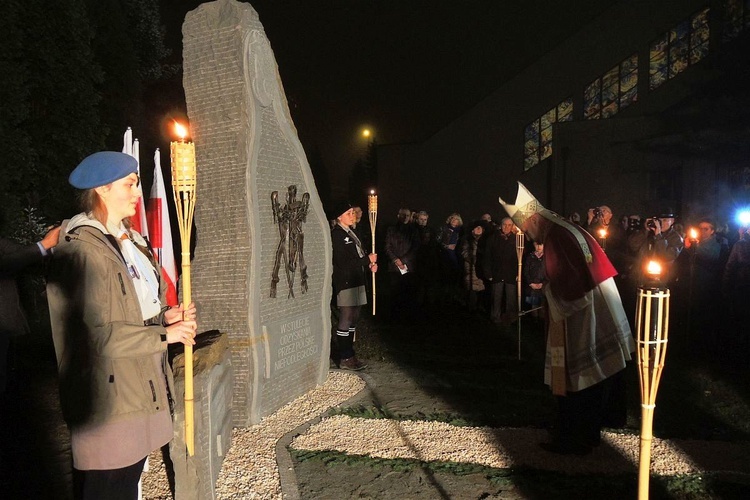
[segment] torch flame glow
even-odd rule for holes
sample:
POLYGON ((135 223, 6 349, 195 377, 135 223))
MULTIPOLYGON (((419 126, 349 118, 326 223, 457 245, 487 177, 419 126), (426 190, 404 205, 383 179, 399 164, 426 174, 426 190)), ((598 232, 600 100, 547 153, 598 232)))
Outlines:
POLYGON ((689 238, 694 240, 698 238, 698 233, 696 229, 695 228, 691 228, 689 232, 690 236, 691 237, 689 238))
POLYGON ((658 276, 661 274, 662 270, 662 266, 657 262, 652 260, 648 262, 646 269, 647 274, 654 276, 658 276))
POLYGON ((176 121, 174 121, 175 128, 175 132, 180 139, 180 140, 184 140, 188 135, 188 128, 176 121))
POLYGON ((603 229, 603 228, 599 230, 599 234, 600 238, 606 238, 607 234, 607 233, 606 229, 603 229))

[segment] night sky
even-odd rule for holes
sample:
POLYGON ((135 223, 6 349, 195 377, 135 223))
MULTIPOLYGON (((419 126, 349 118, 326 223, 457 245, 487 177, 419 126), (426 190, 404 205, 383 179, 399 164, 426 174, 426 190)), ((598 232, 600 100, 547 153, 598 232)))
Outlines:
MULTIPOLYGON (((420 142, 478 103, 516 73, 610 7, 611 3, 598 0, 430 0, 255 0, 250 3, 258 13, 275 54, 294 121, 308 157, 319 154, 329 173, 334 190, 343 190, 347 184, 350 169, 365 149, 366 142, 359 134, 366 125, 373 130, 378 144, 420 142)), ((181 24, 186 13, 204 2, 197 1, 162 0, 162 17, 167 29, 167 42, 177 58, 181 58, 181 24)))

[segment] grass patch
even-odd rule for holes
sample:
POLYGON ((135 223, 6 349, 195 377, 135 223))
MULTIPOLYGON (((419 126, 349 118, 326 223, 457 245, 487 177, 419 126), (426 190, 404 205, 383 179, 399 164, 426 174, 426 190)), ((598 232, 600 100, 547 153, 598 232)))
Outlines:
MULTIPOLYGON (((473 464, 450 462, 426 462, 410 459, 386 459, 328 451, 309 451, 290 449, 291 456, 298 462, 317 460, 329 467, 368 467, 406 474, 419 470, 426 471, 436 474, 451 474, 456 476, 481 475, 492 485, 506 489, 512 487, 527 498, 562 499, 579 498, 616 500, 637 498, 638 479, 636 474, 597 475, 571 475, 525 468, 509 469, 499 469, 473 464)), ((713 474, 666 476, 651 477, 650 498, 657 500, 709 500, 750 498, 750 483, 735 481, 717 473, 713 474)))

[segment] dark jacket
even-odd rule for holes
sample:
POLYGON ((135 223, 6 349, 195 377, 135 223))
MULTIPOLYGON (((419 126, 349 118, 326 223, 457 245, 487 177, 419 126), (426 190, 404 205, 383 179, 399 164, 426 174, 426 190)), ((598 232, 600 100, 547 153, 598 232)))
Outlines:
POLYGON ((23 245, 0 237, 0 334, 12 336, 27 333, 28 325, 20 304, 17 285, 15 278, 26 266, 37 263, 42 262, 43 256, 37 244, 23 245))
POLYGON ((495 230, 488 236, 481 268, 485 278, 496 283, 502 281, 508 283, 515 283, 518 275, 518 264, 515 239, 515 233, 504 234, 499 230, 495 230))
POLYGON ((333 251, 333 296, 336 297, 341 290, 359 287, 365 284, 366 277, 365 270, 369 264, 369 258, 366 250, 362 249, 363 257, 359 257, 357 250, 356 241, 337 223, 331 231, 331 235, 333 251))
POLYGON ((530 286, 531 283, 544 283, 546 280, 546 275, 544 265, 544 255, 538 257, 535 252, 531 252, 524 257, 523 274, 524 293, 526 296, 539 297, 543 296, 543 291, 540 289, 532 289, 530 286))
POLYGON ((412 224, 407 224, 399 223, 388 228, 386 235, 385 248, 386 254, 389 260, 388 271, 397 273, 398 269, 394 262, 396 259, 400 259, 407 267, 410 272, 416 272, 416 260, 420 237, 418 229, 412 224))
POLYGON ((673 264, 684 248, 684 240, 672 225, 667 232, 663 232, 657 236, 650 234, 648 230, 644 229, 634 233, 629 236, 627 241, 629 249, 636 257, 634 264, 637 269, 631 269, 630 276, 640 281, 643 275, 643 267, 648 259, 654 258, 659 260, 663 267, 662 280, 670 283, 674 278, 673 264))

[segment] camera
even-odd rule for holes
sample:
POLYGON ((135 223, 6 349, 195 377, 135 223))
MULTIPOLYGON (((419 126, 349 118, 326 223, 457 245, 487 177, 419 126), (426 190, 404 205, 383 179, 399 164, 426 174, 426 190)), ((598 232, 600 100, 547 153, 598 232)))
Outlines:
POLYGON ((643 223, 644 223, 643 219, 634 217, 630 217, 629 219, 628 217, 628 229, 627 227, 628 232, 638 231, 643 227, 643 223))
POLYGON ((594 220, 595 219, 600 219, 602 214, 600 209, 597 207, 595 207, 590 209, 592 211, 594 220))
POLYGON ((658 217, 649 217, 646 222, 646 226, 649 230, 653 230, 657 228, 657 223, 660 227, 660 223, 658 217))

